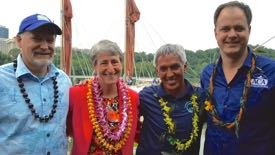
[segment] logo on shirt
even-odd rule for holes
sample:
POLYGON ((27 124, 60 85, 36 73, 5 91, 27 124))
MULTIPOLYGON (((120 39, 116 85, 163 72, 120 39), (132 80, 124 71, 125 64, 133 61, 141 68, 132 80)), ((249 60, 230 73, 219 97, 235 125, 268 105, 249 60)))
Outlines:
POLYGON ((262 74, 260 75, 254 75, 252 79, 251 80, 251 87, 262 88, 268 88, 268 80, 266 76, 262 74))
POLYGON ((188 101, 187 103, 186 101, 185 108, 189 113, 193 113, 193 109, 191 101, 188 101))

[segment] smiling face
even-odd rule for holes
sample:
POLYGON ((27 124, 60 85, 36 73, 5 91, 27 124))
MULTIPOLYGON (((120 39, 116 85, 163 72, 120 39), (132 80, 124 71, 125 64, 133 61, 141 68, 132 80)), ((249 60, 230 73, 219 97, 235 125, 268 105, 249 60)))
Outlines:
POLYGON ((215 28, 215 35, 216 39, 221 51, 221 55, 224 56, 233 56, 237 57, 243 55, 243 54, 246 50, 249 38, 250 32, 250 27, 248 23, 244 11, 237 7, 225 7, 220 13, 217 19, 216 25, 215 28))
POLYGON ((116 84, 117 80, 119 80, 121 74, 122 68, 122 64, 119 55, 113 55, 107 52, 101 52, 97 54, 94 69, 95 72, 102 84, 110 85, 111 84, 116 84))
POLYGON ((167 55, 158 57, 156 65, 156 69, 157 73, 161 80, 163 86, 166 92, 171 95, 176 96, 183 90, 185 89, 184 80, 184 75, 187 68, 187 65, 182 63, 180 60, 179 56, 177 56, 173 54, 169 54, 167 55))
POLYGON ((46 74, 47 72, 47 68, 52 62, 54 57, 55 37, 53 30, 49 27, 47 26, 43 26, 31 32, 26 31, 22 34, 18 35, 16 38, 18 45, 19 46, 21 50, 22 58, 25 64, 32 73, 36 75, 40 73, 46 74))

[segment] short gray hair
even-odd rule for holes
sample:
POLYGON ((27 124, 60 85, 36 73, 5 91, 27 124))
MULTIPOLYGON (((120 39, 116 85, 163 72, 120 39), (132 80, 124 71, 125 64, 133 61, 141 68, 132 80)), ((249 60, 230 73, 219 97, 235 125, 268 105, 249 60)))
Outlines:
POLYGON ((184 49, 181 45, 177 44, 166 44, 162 46, 157 50, 156 54, 155 52, 154 61, 154 66, 157 67, 157 61, 159 57, 168 55, 172 54, 178 56, 180 60, 183 63, 181 64, 186 64, 187 62, 186 54, 184 49))
POLYGON ((118 43, 113 42, 109 40, 102 40, 98 42, 99 43, 94 44, 92 48, 91 49, 91 64, 93 68, 96 64, 97 60, 97 58, 96 58, 99 53, 108 53, 115 56, 118 55, 122 64, 123 60, 123 56, 122 52, 120 48, 117 44, 118 43))

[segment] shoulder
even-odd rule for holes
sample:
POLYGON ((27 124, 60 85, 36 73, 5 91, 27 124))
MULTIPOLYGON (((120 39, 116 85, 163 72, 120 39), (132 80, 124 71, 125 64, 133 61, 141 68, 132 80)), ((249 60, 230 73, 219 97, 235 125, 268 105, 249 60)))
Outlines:
POLYGON ((69 77, 63 70, 56 68, 59 75, 59 78, 61 78, 65 80, 66 81, 71 82, 70 78, 69 77))
POLYGON ((88 89, 86 85, 78 85, 70 87, 69 92, 69 97, 70 105, 77 104, 79 105, 82 104, 83 101, 86 101, 87 97, 87 95, 88 89))
POLYGON ((136 110, 139 104, 139 96, 137 92, 128 87, 127 88, 129 95, 132 105, 132 106, 134 109, 135 110, 136 110))
POLYGON ((158 85, 150 85, 152 86, 147 86, 142 89, 139 93, 140 96, 152 95, 156 93, 158 92, 156 91, 158 91, 160 86, 158 85))
POLYGON ((203 100, 207 98, 208 94, 206 90, 200 87, 193 86, 193 90, 195 95, 199 97, 198 98, 202 99, 203 100))
POLYGON ((256 65, 257 69, 258 69, 262 72, 267 76, 270 77, 275 76, 275 60, 272 59, 264 56, 258 55, 256 55, 256 65))
POLYGON ((253 78, 258 79, 262 77, 268 79, 270 79, 268 80, 272 82, 268 82, 274 86, 275 84, 275 60, 272 59, 264 56, 256 55, 256 72, 254 72, 253 77, 253 78))
POLYGON ((4 64, 0 66, 0 71, 1 75, 3 73, 10 72, 8 73, 13 72, 14 72, 13 66, 12 63, 7 63, 9 64, 4 64))
POLYGON ((203 75, 211 75, 212 71, 214 67, 214 64, 209 64, 205 67, 204 67, 201 73, 203 75))
POLYGON ((139 92, 139 96, 141 105, 146 103, 146 104, 150 105, 155 103, 154 102, 158 99, 157 98, 159 91, 160 87, 159 85, 155 86, 156 85, 152 85, 150 86, 145 87, 139 92))
POLYGON ((71 87, 70 88, 70 95, 73 94, 77 94, 87 92, 88 88, 87 90, 87 85, 76 85, 71 87))
POLYGON ((203 108, 204 107, 204 103, 206 99, 207 100, 209 96, 208 95, 207 91, 199 87, 195 87, 193 88, 194 92, 193 94, 198 98, 196 100, 199 105, 200 108, 203 108))
POLYGON ((213 71, 214 65, 215 64, 208 64, 202 71, 200 77, 201 87, 206 88, 209 82, 209 80, 213 71))
POLYGON ((204 92, 204 89, 200 88, 202 87, 193 86, 193 89, 194 93, 200 94, 204 92))
POLYGON ((271 69, 275 70, 275 60, 267 57, 266 56, 256 55, 256 65, 260 67, 269 67, 271 69))
POLYGON ((139 97, 138 93, 129 87, 127 87, 127 89, 129 93, 130 96, 135 99, 138 99, 139 97))
POLYGON ((8 63, 10 64, 5 64, 0 66, 0 85, 8 85, 12 84, 11 81, 16 81, 16 79, 12 63, 8 63))

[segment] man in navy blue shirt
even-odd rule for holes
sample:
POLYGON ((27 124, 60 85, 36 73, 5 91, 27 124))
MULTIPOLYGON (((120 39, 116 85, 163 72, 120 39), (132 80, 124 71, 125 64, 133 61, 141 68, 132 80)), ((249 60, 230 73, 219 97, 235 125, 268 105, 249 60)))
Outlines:
POLYGON ((156 71, 161 80, 161 85, 152 85, 149 87, 145 87, 140 93, 140 112, 144 119, 140 135, 140 142, 137 149, 137 155, 148 155, 175 154, 175 153, 192 155, 199 154, 200 135, 202 122, 199 119, 199 115, 200 108, 203 102, 203 96, 201 89, 193 87, 188 81, 183 78, 187 69, 187 62, 185 53, 183 48, 181 45, 167 44, 159 48, 155 55, 154 60, 156 71))
POLYGON ((203 71, 201 77, 201 86, 206 89, 209 89, 210 99, 205 103, 208 113, 206 139, 204 149, 205 155, 241 155, 245 154, 254 155, 275 155, 275 102, 275 61, 261 56, 255 55, 252 49, 247 46, 251 30, 251 26, 252 14, 249 6, 241 2, 233 1, 221 5, 217 8, 214 15, 215 35, 220 51, 220 57, 217 63, 208 65, 203 71))

